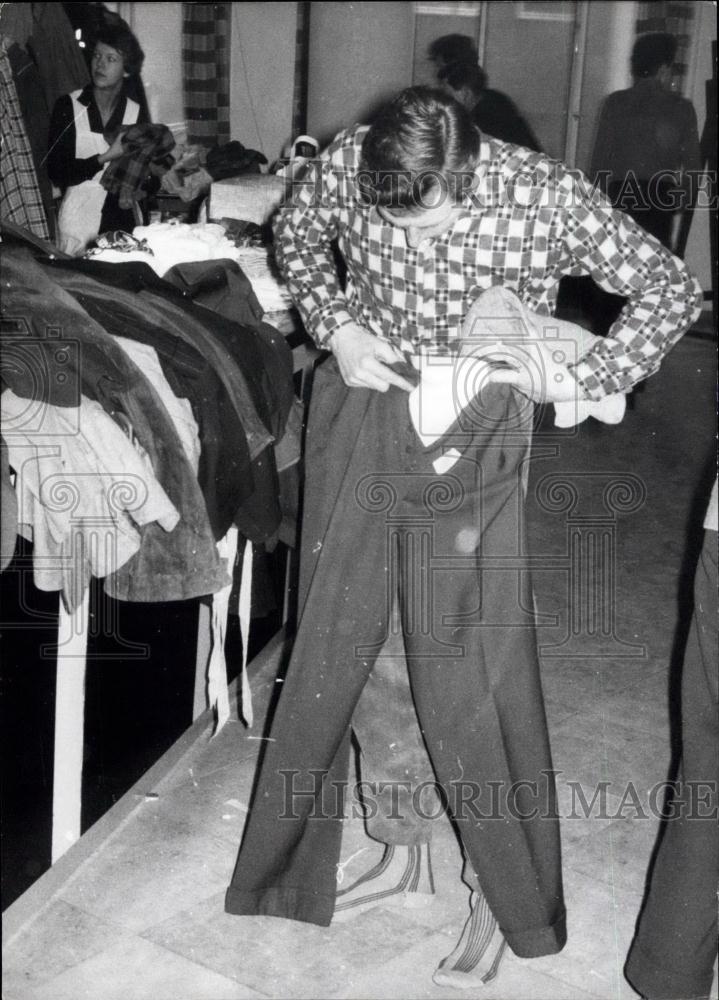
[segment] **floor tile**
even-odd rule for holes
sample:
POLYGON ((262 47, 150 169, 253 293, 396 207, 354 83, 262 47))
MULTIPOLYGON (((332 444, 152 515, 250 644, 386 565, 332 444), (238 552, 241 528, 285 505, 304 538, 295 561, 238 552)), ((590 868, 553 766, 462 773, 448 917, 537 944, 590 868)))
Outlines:
POLYGON ((181 1000, 252 1000, 262 995, 195 963, 139 938, 128 937, 116 945, 45 983, 28 993, 11 996, 6 994, 7 1000, 181 1000))
POLYGON ((32 924, 3 949, 3 995, 8 998, 27 991, 75 966, 116 943, 126 934, 118 925, 90 914, 60 899, 55 899, 49 903, 32 924))

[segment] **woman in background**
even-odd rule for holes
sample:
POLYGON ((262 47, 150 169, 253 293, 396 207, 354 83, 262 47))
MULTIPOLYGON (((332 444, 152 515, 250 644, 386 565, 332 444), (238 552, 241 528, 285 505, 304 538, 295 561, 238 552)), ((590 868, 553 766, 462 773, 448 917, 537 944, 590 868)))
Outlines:
POLYGON ((101 26, 96 35, 91 63, 92 82, 83 89, 61 97, 55 104, 50 125, 48 159, 48 172, 51 180, 64 192, 58 222, 58 246, 65 252, 77 254, 102 231, 119 229, 131 232, 136 224, 134 211, 120 208, 117 194, 106 191, 100 182, 106 164, 124 155, 119 127, 149 122, 147 110, 128 96, 130 78, 139 75, 144 59, 144 54, 136 38, 125 24, 101 26))
POLYGON ((474 123, 483 134, 539 152, 541 148, 530 127, 511 99, 505 93, 486 87, 487 77, 479 62, 478 50, 469 35, 449 34, 436 39, 429 45, 428 56, 435 66, 438 84, 471 112, 474 123))

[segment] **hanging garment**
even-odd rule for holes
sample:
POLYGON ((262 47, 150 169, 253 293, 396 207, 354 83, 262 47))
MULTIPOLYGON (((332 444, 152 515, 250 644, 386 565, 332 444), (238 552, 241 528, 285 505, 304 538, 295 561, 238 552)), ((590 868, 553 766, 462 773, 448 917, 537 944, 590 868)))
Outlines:
MULTIPOLYGON (((82 252, 90 241, 100 233, 102 216, 108 192, 101 182, 106 166, 96 164, 99 168, 91 178, 67 187, 60 208, 58 219, 58 245, 64 252, 74 255, 82 252)), ((76 160, 91 160, 107 151, 109 145, 102 131, 94 131, 91 125, 88 106, 81 99, 86 92, 76 91, 70 95, 75 132, 75 145, 74 156, 76 160)), ((121 124, 130 126, 138 120, 139 105, 127 98, 121 124)))
POLYGON ((13 557, 16 545, 18 505, 16 491, 11 480, 7 447, 4 438, 0 438, 0 482, 1 486, 0 509, 0 571, 6 569, 13 557))
POLYGON ((71 92, 86 85, 89 78, 87 67, 81 50, 76 40, 72 26, 61 3, 31 3, 33 22, 33 31, 27 42, 27 46, 40 70, 48 108, 52 108, 60 96, 71 92))
MULTIPOLYGON (((187 295, 139 264, 109 265, 94 260, 48 261, 44 265, 52 269, 95 276, 105 284, 132 293, 116 299, 137 310, 137 294, 143 302, 162 310, 162 329, 171 331, 188 344, 202 351, 207 345, 206 359, 222 378, 247 431, 251 450, 255 455, 273 439, 280 439, 294 399, 292 352, 284 337, 269 324, 241 325, 214 311, 195 304, 187 295)), ((58 276, 58 281, 69 281, 58 276)))
POLYGON ((32 33, 34 24, 33 19, 32 4, 28 2, 14 2, 5 6, 0 13, 0 28, 4 36, 9 40, 25 47, 32 33))
POLYGON ((194 302, 214 311, 239 324, 256 328, 260 325, 263 315, 263 310, 253 290, 252 284, 236 262, 224 259, 216 261, 200 261, 177 264, 164 274, 164 279, 187 293, 194 302))
POLYGON ((54 206, 52 186, 49 179, 46 162, 48 129, 49 125, 49 110, 46 104, 38 68, 25 49, 18 44, 13 44, 8 51, 8 56, 32 156, 39 190, 49 228, 54 227, 54 206))
MULTIPOLYGON (((243 453, 241 447, 248 425, 244 415, 248 413, 268 444, 283 437, 294 399, 291 352, 283 337, 264 322, 254 329, 242 326, 191 302, 190 298, 140 264, 110 265, 91 260, 49 262, 45 265, 70 292, 101 322, 117 332, 150 341, 169 365, 189 355, 184 381, 187 386, 194 381, 199 392, 203 367, 208 367, 222 386, 213 396, 202 393, 203 404, 215 399, 223 411, 221 429, 234 427, 232 421, 239 422, 236 437, 228 429, 220 441, 221 456, 216 463, 217 477, 212 476, 212 462, 204 476, 205 439, 199 474, 216 538, 222 538, 233 521, 256 544, 273 538, 283 519, 274 454, 264 445, 242 470, 243 453), (101 275, 106 286, 96 287, 90 275, 101 275), (193 374, 191 357, 199 357, 200 367, 193 374), (108 295, 107 286, 115 290, 108 295)), ((195 415, 203 435, 203 422, 195 405, 195 415)))
POLYGON ((3 332, 3 347, 7 359, 9 346, 20 363, 6 366, 3 379, 20 396, 47 402, 60 393, 53 385, 54 376, 62 376, 61 390, 64 400, 76 393, 75 406, 81 394, 97 400, 106 412, 130 428, 141 447, 147 452, 157 479, 181 515, 177 526, 169 535, 153 522, 143 526, 141 548, 120 570, 105 579, 105 590, 117 599, 150 602, 180 600, 206 595, 222 588, 227 582, 226 569, 218 556, 203 497, 176 432, 159 397, 145 377, 107 333, 23 250, 8 247, 3 256, 3 309, 6 315, 23 317, 10 334, 3 332), (48 355, 54 359, 54 369, 37 368, 38 360, 48 355), (59 331, 57 339, 47 337, 47 330, 59 331), (38 342, 43 346, 47 354, 37 353, 38 342))
POLYGON ((48 225, 29 143, 8 56, 8 41, 0 35, 0 131, 2 138, 0 145, 0 215, 44 239, 49 239, 48 225))
POLYGON ((438 475, 431 464, 438 452, 423 447, 409 421, 406 393, 392 388, 386 393, 346 388, 332 357, 316 372, 306 445, 306 475, 298 631, 226 903, 228 913, 273 915, 328 925, 333 915, 342 823, 342 791, 348 779, 349 733, 353 711, 386 638, 395 592, 402 615, 412 691, 431 760, 468 858, 507 942, 522 958, 557 952, 566 940, 555 789, 539 674, 528 562, 523 534, 521 474, 530 441, 533 407, 507 386, 487 386, 482 401, 483 420, 454 440, 462 458, 448 475, 438 475))
POLYGON ((141 547, 141 527, 155 520, 165 533, 174 530, 180 515, 156 479, 146 454, 139 451, 97 402, 82 396, 78 407, 54 407, 44 403, 39 407, 7 390, 0 397, 0 408, 10 461, 16 472, 19 532, 33 542, 33 569, 35 586, 44 591, 60 590, 66 608, 70 613, 81 604, 92 576, 103 578, 121 568, 141 547))
POLYGON ((198 473, 200 457, 200 444, 197 424, 192 413, 192 409, 188 399, 179 397, 174 393, 163 372, 157 353, 153 347, 125 337, 114 336, 114 340, 143 372, 159 396, 177 432, 187 458, 194 473, 198 473))

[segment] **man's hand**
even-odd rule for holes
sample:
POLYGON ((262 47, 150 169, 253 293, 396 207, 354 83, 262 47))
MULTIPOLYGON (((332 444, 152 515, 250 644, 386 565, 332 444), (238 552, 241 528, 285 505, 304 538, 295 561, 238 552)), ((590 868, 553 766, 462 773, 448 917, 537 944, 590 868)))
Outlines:
POLYGON ((387 341, 381 339, 368 332, 358 324, 348 324, 335 331, 330 340, 330 346, 336 358, 343 379, 348 387, 362 387, 384 392, 392 385, 409 392, 414 388, 412 384, 387 366, 403 359, 400 352, 387 341))
POLYGON ((586 398, 581 387, 567 366, 567 361, 563 352, 540 340, 513 344, 498 343, 473 350, 472 357, 490 362, 490 370, 486 380, 496 383, 510 384, 530 399, 538 403, 572 402, 586 398))

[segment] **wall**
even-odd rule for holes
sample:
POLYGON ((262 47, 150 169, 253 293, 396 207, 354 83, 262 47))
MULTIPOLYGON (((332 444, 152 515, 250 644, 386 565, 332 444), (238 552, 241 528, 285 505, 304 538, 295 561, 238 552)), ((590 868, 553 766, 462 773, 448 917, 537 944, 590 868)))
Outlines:
POLYGON ((107 7, 114 7, 127 20, 138 39, 145 53, 145 61, 142 74, 152 120, 169 126, 179 141, 183 141, 186 134, 182 87, 181 41, 182 27, 182 4, 178 2, 135 2, 115 4, 107 3, 107 7))
MULTIPOLYGON (((285 145, 290 140, 293 91, 297 2, 233 3, 232 18, 231 90, 231 136, 264 153, 271 163, 280 156, 285 145)), ((182 87, 182 4, 173 2, 107 3, 125 17, 137 36, 146 54, 143 78, 153 120, 171 126, 180 142, 184 137, 185 122, 182 87)))
POLYGON ((609 93, 630 86, 632 82, 630 66, 631 49, 634 41, 637 4, 633 2, 616 3, 611 0, 595 0, 589 5, 588 14, 587 42, 584 63, 576 162, 576 167, 587 172, 590 166, 597 124, 602 102, 609 93))
POLYGON ((232 138, 241 141, 245 146, 262 151, 271 163, 281 155, 285 146, 291 141, 297 11, 297 2, 245 2, 232 4, 232 27, 230 121, 232 138))
MULTIPOLYGON (((711 42, 717 38, 716 5, 706 1, 697 4, 696 23, 693 49, 689 67, 689 78, 686 96, 691 99, 697 113, 699 133, 701 137, 706 119, 706 81, 712 77, 711 52, 711 42)), ((704 290, 709 291, 712 286, 711 262, 709 248, 709 238, 710 217, 707 210, 698 208, 694 214, 685 255, 686 262, 698 278, 704 290)), ((707 302, 705 307, 710 308, 711 303, 707 302)), ((714 282, 718 278, 714 274, 714 282)))
POLYGON ((310 16, 310 59, 308 89, 308 132, 325 143, 339 130, 357 121, 364 121, 379 102, 411 83, 414 38, 413 5, 408 2, 348 2, 344 3, 312 2, 310 16))
POLYGON ((574 26, 573 21, 546 20, 522 18, 517 15, 522 5, 517 3, 493 2, 488 4, 484 68, 488 75, 489 86, 505 93, 513 99, 532 127, 541 145, 549 155, 563 158, 566 127, 566 112, 574 26))
POLYGON ((469 10, 463 15, 455 13, 456 5, 450 4, 443 9, 437 4, 423 4, 423 12, 416 14, 414 49, 413 84, 436 86, 436 67, 427 57, 427 50, 430 42, 439 37, 454 33, 470 36, 479 46, 480 13, 469 10), (431 7, 433 12, 428 12, 431 7))

